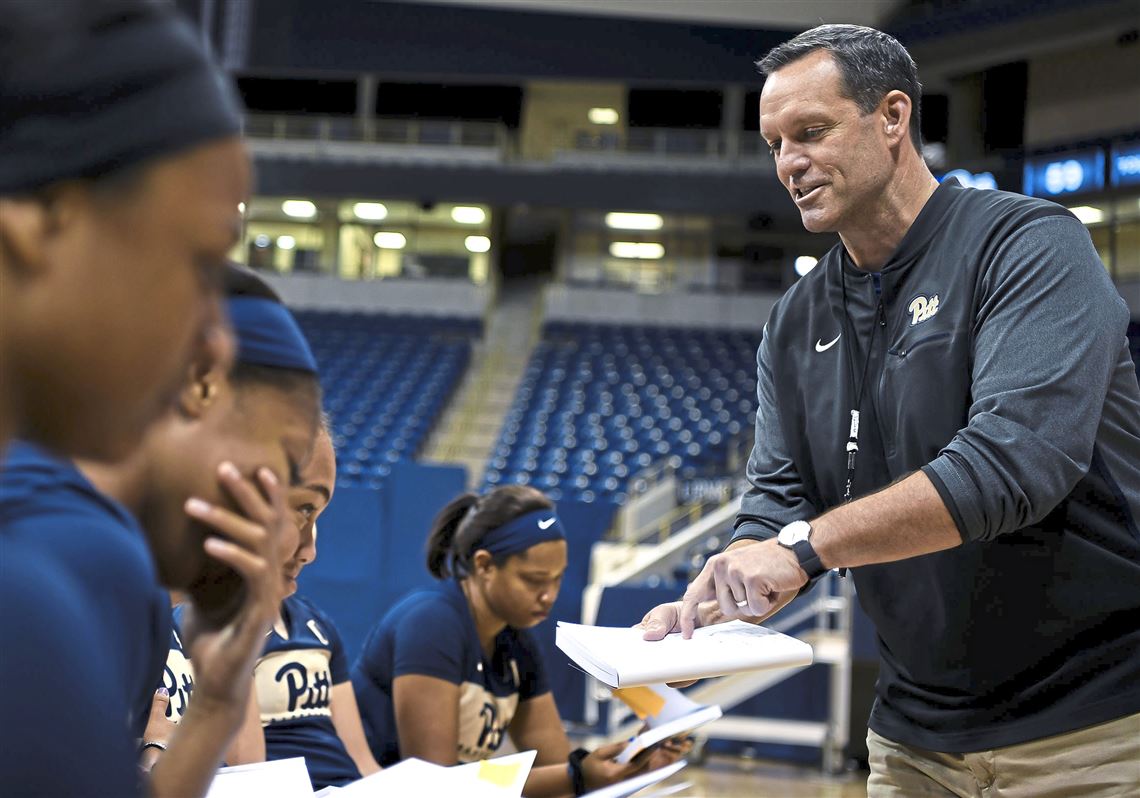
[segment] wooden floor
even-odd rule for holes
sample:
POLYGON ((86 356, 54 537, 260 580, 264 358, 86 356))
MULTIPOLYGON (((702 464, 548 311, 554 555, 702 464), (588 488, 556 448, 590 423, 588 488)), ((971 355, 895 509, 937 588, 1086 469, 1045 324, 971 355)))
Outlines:
POLYGON ((646 790, 648 794, 688 782, 691 786, 670 794, 670 798, 866 798, 866 773, 855 773, 832 777, 824 777, 818 768, 804 768, 766 760, 748 760, 735 757, 713 757, 700 764, 692 764, 660 786, 646 790))

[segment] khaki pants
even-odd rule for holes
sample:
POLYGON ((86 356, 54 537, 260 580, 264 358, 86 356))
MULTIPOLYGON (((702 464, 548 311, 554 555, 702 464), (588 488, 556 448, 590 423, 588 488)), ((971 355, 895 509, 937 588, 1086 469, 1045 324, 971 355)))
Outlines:
POLYGON ((913 748, 891 741, 869 729, 867 739, 871 772, 868 782, 868 798, 1133 798, 1140 795, 1140 713, 1081 730, 993 750, 962 754, 946 754, 913 748))

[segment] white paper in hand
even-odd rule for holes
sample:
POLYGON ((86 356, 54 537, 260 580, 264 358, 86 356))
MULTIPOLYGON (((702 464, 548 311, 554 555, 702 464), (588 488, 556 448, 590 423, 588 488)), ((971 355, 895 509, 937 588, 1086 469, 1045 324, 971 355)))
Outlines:
POLYGON ((293 758, 222 768, 217 771, 206 798, 246 798, 257 795, 271 795, 277 798, 311 798, 314 794, 304 758, 293 758))
POLYGON ((595 627, 559 622, 556 633, 556 645, 586 672, 612 688, 707 678, 754 670, 805 666, 811 664, 813 657, 811 646, 797 639, 741 620, 697 629, 688 641, 679 634, 672 634, 659 641, 644 641, 642 629, 621 627, 595 627))
POLYGON ((620 763, 627 763, 643 751, 656 746, 671 738, 688 734, 694 730, 722 716, 721 707, 714 705, 706 706, 695 703, 678 690, 663 684, 614 689, 613 695, 628 706, 636 716, 645 723, 646 728, 629 742, 615 760, 620 763))
POLYGON ((657 784, 678 772, 687 765, 687 761, 682 759, 672 764, 601 789, 586 793, 582 798, 627 798, 642 789, 657 784))

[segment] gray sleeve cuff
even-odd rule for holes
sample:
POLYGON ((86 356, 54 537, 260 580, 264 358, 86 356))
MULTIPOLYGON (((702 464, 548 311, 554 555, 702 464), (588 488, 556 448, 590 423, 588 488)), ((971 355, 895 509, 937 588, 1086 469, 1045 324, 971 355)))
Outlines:
POLYGON ((984 537, 985 532, 985 522, 981 508, 983 499, 980 491, 969 476, 959 469, 945 453, 923 466, 921 470, 931 481, 951 516, 964 543, 984 537))
POLYGON ((763 525, 754 521, 744 521, 736 528, 732 537, 729 543, 739 539, 749 539, 761 541, 767 540, 776 537, 775 533, 763 525))

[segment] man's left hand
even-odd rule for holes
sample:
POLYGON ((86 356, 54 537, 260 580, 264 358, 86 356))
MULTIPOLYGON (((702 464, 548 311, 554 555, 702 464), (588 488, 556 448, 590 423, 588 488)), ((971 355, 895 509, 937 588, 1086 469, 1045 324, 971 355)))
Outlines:
POLYGON ((772 539, 734 548, 710 558, 699 575, 689 586, 684 595, 680 611, 680 625, 683 636, 689 639, 697 625, 698 605, 703 601, 716 600, 721 612, 727 619, 767 617, 790 601, 808 580, 794 553, 772 539))

